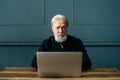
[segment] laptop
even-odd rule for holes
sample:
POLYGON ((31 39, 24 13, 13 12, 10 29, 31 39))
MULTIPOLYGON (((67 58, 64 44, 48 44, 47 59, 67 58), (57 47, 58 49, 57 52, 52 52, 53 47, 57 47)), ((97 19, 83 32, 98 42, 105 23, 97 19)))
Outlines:
POLYGON ((43 77, 81 77, 82 71, 82 52, 38 52, 36 53, 37 55, 37 62, 38 72, 38 76, 43 77))

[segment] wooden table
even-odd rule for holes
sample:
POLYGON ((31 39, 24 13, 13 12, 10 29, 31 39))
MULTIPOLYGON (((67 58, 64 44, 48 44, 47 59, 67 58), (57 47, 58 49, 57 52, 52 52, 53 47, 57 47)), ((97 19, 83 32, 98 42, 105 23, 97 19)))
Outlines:
POLYGON ((80 78, 41 78, 37 76, 37 72, 34 68, 28 67, 7 67, 2 71, 0 71, 0 80, 120 80, 120 71, 115 68, 94 68, 87 71, 85 71, 82 73, 82 77, 80 78))

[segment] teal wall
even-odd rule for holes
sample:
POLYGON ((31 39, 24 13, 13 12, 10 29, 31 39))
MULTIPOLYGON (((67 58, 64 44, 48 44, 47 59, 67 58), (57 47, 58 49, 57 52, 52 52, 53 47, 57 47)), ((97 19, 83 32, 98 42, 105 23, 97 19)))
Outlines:
POLYGON ((120 0, 0 0, 0 65, 5 66, 25 66, 23 67, 29 66, 34 55, 38 49, 40 44, 42 40, 46 38, 52 34, 50 26, 50 20, 54 15, 59 13, 64 15, 68 18, 69 22, 69 24, 68 33, 81 39, 84 43, 86 47, 88 54, 90 57, 92 61, 93 65, 92 67, 115 67, 119 69, 120 69, 120 34, 120 4, 120 0))

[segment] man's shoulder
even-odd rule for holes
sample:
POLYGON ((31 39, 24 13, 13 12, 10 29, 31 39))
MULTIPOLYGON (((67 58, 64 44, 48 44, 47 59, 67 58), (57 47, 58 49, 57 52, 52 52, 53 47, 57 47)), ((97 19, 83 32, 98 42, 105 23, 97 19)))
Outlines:
POLYGON ((68 38, 73 41, 80 41, 81 43, 81 39, 74 36, 68 35, 68 38))
POLYGON ((76 37, 72 36, 69 35, 68 39, 69 37, 69 41, 72 45, 76 46, 77 44, 77 47, 82 47, 80 46, 84 47, 84 44, 81 39, 76 37))

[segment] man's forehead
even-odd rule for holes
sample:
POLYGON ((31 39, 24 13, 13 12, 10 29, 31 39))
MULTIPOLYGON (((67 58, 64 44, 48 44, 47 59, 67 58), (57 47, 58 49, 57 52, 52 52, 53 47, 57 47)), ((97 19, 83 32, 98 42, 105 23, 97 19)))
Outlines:
POLYGON ((62 27, 67 25, 64 24, 56 24, 53 26, 58 27, 62 27))

